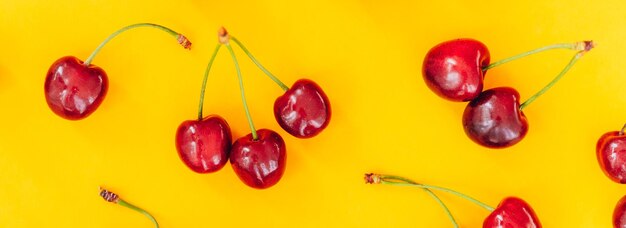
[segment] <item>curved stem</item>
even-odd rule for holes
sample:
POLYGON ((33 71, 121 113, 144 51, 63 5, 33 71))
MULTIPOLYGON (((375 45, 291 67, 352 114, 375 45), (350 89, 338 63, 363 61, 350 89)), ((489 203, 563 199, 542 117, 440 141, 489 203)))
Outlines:
POLYGON ((487 66, 483 68, 483 71, 485 71, 498 66, 518 59, 537 53, 549 50, 556 49, 567 49, 578 50, 580 41, 576 43, 560 44, 556 44, 550 45, 532 50, 507 58, 494 62, 487 66))
POLYGON ((230 39, 234 41, 255 64, 259 69, 260 69, 269 77, 280 87, 285 91, 286 91, 290 88, 287 86, 265 68, 248 50, 240 41, 233 36, 230 36, 230 39))
POLYGON ((198 121, 202 120, 203 116, 203 107, 204 97, 208 76, 214 61, 219 50, 222 44, 218 43, 214 51, 205 71, 201 89, 199 106, 198 115, 198 121))
MULTIPOLYGON (((455 228, 458 228, 459 226, 451 212, 445 203, 433 192, 429 189, 425 188, 423 188, 424 191, 428 193, 431 197, 435 199, 437 202, 444 210, 449 219, 455 228)), ((418 184, 418 183, 411 180, 400 177, 392 176, 387 176, 388 179, 393 179, 406 182, 406 183, 413 184, 418 184)))
POLYGON ((128 208, 138 212, 145 215, 147 217, 153 222, 156 228, 160 227, 159 226, 158 223, 154 217, 151 214, 144 210, 129 203, 125 201, 120 198, 119 200, 118 198, 117 204, 128 208))
POLYGON ((539 97, 546 92, 557 83, 574 64, 583 56, 586 51, 581 51, 577 53, 574 56, 562 71, 548 84, 542 89, 538 92, 529 98, 524 102, 520 105, 519 109, 522 110, 533 102, 539 97))
POLYGON ((127 30, 139 27, 150 27, 159 29, 166 32, 171 35, 175 37, 181 45, 187 49, 190 49, 191 43, 184 36, 166 27, 160 25, 149 23, 139 23, 124 27, 116 31, 107 37, 92 53, 89 57, 85 60, 84 65, 89 66, 95 57, 99 52, 108 42, 121 33, 127 30))
POLYGON ((252 120, 246 100, 243 83, 243 80, 238 62, 233 50, 229 43, 227 43, 223 45, 225 45, 229 51, 233 61, 236 69, 239 82, 240 89, 241 95, 242 100, 245 112, 250 128, 253 139, 253 140, 257 140, 258 138, 257 133, 252 120))
POLYGON ((449 189, 441 187, 429 185, 407 182, 407 180, 410 181, 410 180, 400 177, 395 176, 381 175, 381 183, 385 184, 403 186, 412 186, 424 189, 432 189, 447 192, 458 196, 478 205, 491 212, 494 208, 465 194, 449 189), (404 182, 399 182, 389 181, 390 180, 399 180, 404 182))

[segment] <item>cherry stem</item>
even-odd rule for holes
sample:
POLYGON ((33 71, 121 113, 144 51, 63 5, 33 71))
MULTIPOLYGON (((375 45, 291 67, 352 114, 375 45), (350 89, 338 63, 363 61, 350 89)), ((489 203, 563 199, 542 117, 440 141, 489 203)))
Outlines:
POLYGON ((254 126, 252 118, 250 114, 248 106, 246 100, 243 83, 243 80, 238 62, 233 50, 229 43, 225 43, 224 45, 226 46, 229 51, 233 61, 236 69, 239 82, 240 89, 241 95, 242 100, 245 112, 250 128, 253 139, 253 140, 257 140, 258 138, 256 130, 254 126))
POLYGON ((449 193, 456 195, 477 205, 491 212, 495 209, 488 205, 469 196, 451 189, 436 186, 421 184, 417 183, 405 178, 396 176, 386 175, 380 175, 380 183, 385 184, 401 186, 411 186, 420 188, 425 189, 432 189, 441 191, 449 193), (395 181, 400 180, 404 182, 397 182, 395 181))
MULTIPOLYGON (((451 212, 445 203, 433 192, 429 189, 425 188, 423 190, 428 193, 431 197, 435 199, 437 202, 444 210, 449 219, 455 228, 458 228, 459 226, 451 212)), ((418 183, 408 179, 400 177, 394 176, 386 176, 386 179, 391 179, 401 181, 403 181, 409 184, 418 184, 418 183)), ((383 182, 381 183, 385 183, 387 182, 383 182)))
POLYGON ((203 106, 205 91, 209 73, 213 64, 214 61, 221 46, 221 43, 218 43, 214 51, 205 71, 201 89, 199 106, 198 115, 198 121, 201 121, 203 117, 203 106))
POLYGON ((570 61, 560 73, 548 84, 542 89, 524 102, 520 105, 519 109, 522 110, 529 105, 555 85, 571 68, 585 53, 592 49, 594 45, 592 41, 586 41, 585 50, 580 51, 575 54, 570 61))
POLYGON ((125 207, 129 208, 142 214, 149 218, 154 224, 156 228, 159 228, 158 222, 156 220, 151 214, 144 210, 129 203, 121 199, 119 199, 118 204, 125 207))
POLYGON ((558 49, 568 49, 580 51, 584 50, 584 46, 580 45, 586 41, 584 41, 582 42, 570 43, 549 45, 544 47, 539 48, 529 51, 498 61, 494 62, 487 66, 481 70, 486 71, 490 69, 509 62, 537 53, 549 50, 558 49))
POLYGON ((626 130, 626 123, 620 131, 619 131, 618 135, 621 135, 619 136, 624 135, 624 133, 626 130))
POLYGON ((160 25, 149 23, 139 23, 124 27, 116 31, 107 37, 92 53, 85 61, 84 64, 85 66, 89 66, 95 57, 106 44, 115 37, 121 33, 127 30, 139 27, 150 27, 159 29, 168 33, 176 38, 179 43, 186 49, 190 49, 191 43, 186 37, 166 27, 160 25))
POLYGON ((149 218, 156 228, 159 228, 159 225, 155 218, 149 213, 146 211, 123 200, 116 194, 100 187, 100 196, 107 201, 113 203, 126 207, 142 214, 149 218))
POLYGON ((259 69, 260 69, 269 77, 280 87, 286 92, 289 88, 275 76, 266 69, 249 51, 240 41, 233 36, 230 36, 230 39, 234 41, 255 64, 259 69))

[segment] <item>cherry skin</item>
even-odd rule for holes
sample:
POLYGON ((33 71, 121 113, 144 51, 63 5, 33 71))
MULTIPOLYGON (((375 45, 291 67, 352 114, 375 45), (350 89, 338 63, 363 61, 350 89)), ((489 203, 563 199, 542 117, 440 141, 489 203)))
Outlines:
POLYGON ((612 131, 614 132, 609 132, 603 135, 598 141, 596 149, 596 153, 599 164, 606 176, 614 182, 622 184, 626 184, 626 135, 619 131, 612 131))
POLYGON ((219 116, 215 115, 211 115, 199 120, 192 120, 184 121, 179 127, 176 134, 176 147, 180 158, 192 171, 199 173, 211 173, 219 170, 228 162, 231 146, 232 139, 230 127, 225 120, 219 116))
POLYGON ((285 144, 281 136, 277 133, 271 130, 265 129, 261 129, 257 131, 258 139, 254 140, 251 133, 236 140, 231 149, 230 163, 240 180, 250 187, 258 189, 266 189, 276 184, 282 177, 285 169, 286 153, 286 149, 285 144))
POLYGON ((517 143, 524 138, 528 130, 528 123, 524 114, 519 107, 519 93, 514 89, 507 87, 500 87, 487 90, 483 92, 475 99, 468 104, 464 112, 462 121, 466 135, 475 142, 483 146, 491 148, 503 148, 511 146, 517 143))
POLYGON ((482 69, 488 66, 490 61, 490 55, 486 46, 480 42, 472 39, 457 39, 444 42, 432 48, 427 54, 423 63, 422 74, 427 86, 436 94, 445 99, 459 102, 472 100, 480 94, 483 88, 483 79, 486 72, 482 69))
POLYGON ((67 56, 59 59, 52 64, 47 73, 44 88, 46 101, 51 110, 60 117, 70 120, 79 120, 88 116, 96 110, 102 102, 108 90, 108 78, 104 70, 94 65, 85 66, 82 61, 75 57, 71 56, 67 56))
POLYGON ((496 209, 483 221, 483 228, 540 228, 542 227, 534 211, 530 206, 530 205, 521 199, 514 197, 510 197, 503 199, 496 209))
POLYGON ((625 196, 620 199, 615 207, 613 215, 613 227, 616 228, 626 228, 626 196, 625 196))
POLYGON ((319 134, 322 130, 326 128, 330 120, 331 112, 330 103, 326 95, 316 83, 307 79, 300 79, 294 83, 292 87, 281 96, 277 98, 274 104, 274 114, 277 121, 282 128, 290 134, 299 138, 310 138, 319 134))

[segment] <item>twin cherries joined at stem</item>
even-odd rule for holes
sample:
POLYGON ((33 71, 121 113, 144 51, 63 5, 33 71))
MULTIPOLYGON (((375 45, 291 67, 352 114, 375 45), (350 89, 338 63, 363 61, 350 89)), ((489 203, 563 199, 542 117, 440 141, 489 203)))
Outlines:
POLYGON ((291 88, 286 86, 259 63, 240 41, 229 35, 225 29, 221 28, 219 32, 219 41, 205 72, 201 90, 198 119, 184 121, 178 128, 176 136, 176 147, 181 160, 192 170, 198 173, 210 173, 221 169, 229 159, 235 172, 242 182, 251 187, 259 189, 269 188, 277 183, 283 175, 285 169, 286 155, 286 149, 285 142, 279 134, 269 129, 255 129, 246 101, 241 73, 238 62, 229 41, 235 42, 248 56, 252 61, 285 91, 283 95, 278 97, 274 104, 274 113, 277 121, 282 128, 290 134, 299 138, 310 138, 316 136, 328 125, 331 115, 330 104, 326 95, 316 83, 307 79, 301 79, 295 82, 291 88), (236 69, 240 87, 242 101, 251 131, 251 133, 238 139, 231 145, 231 132, 228 124, 223 118, 217 115, 210 115, 204 118, 202 113, 205 89, 208 75, 214 60, 222 44, 228 49, 236 69))
POLYGON ((491 148, 504 148, 514 145, 524 138, 528 130, 528 122, 522 110, 537 98, 548 90, 570 69, 577 60, 594 47, 593 41, 586 41, 569 44, 556 44, 540 48, 496 62, 490 64, 490 55, 486 46, 478 41, 470 39, 458 39, 441 43, 432 48, 427 54, 423 63, 423 78, 428 86, 434 93, 447 100, 459 102, 470 101, 463 114, 462 121, 466 135, 475 142, 483 146, 491 148), (529 55, 552 49, 570 49, 578 51, 569 63, 547 86, 520 105, 519 93, 515 89, 508 87, 500 87, 483 91, 483 80, 487 70, 500 65, 529 55))
POLYGON ((445 211, 454 227, 460 227, 448 208, 432 190, 437 190, 453 194, 472 202, 485 209, 491 212, 483 222, 483 228, 541 228, 542 226, 536 214, 529 204, 520 198, 514 197, 508 197, 502 200, 496 208, 490 206, 469 196, 451 189, 431 185, 421 184, 406 178, 397 176, 376 174, 370 173, 365 175, 365 182, 371 184, 383 184, 401 186, 408 186, 420 188, 424 190, 440 204, 445 211))

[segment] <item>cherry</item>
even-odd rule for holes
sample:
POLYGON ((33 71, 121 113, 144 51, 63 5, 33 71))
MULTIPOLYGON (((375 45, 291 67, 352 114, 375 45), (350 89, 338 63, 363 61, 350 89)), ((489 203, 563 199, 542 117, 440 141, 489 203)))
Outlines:
MULTIPOLYGON (((370 173, 365 175, 365 182, 369 184, 381 184, 401 186, 408 186, 420 188, 426 190, 437 190, 453 194, 465 199, 491 212, 489 216, 483 221, 483 228, 540 228, 541 225, 534 211, 526 202, 516 197, 508 197, 502 200, 498 207, 494 208, 469 196, 451 189, 436 186, 417 183, 409 179, 397 176, 370 173)), ((435 195, 434 197, 446 211, 450 220, 455 227, 459 227, 454 218, 444 203, 439 200, 435 195)))
POLYGON ((186 37, 168 28, 159 25, 146 23, 141 23, 125 27, 115 32, 105 39, 84 62, 75 57, 71 56, 62 57, 53 63, 49 69, 46 76, 44 88, 46 101, 51 110, 60 117, 70 120, 79 120, 85 118, 94 112, 102 102, 108 90, 108 81, 107 74, 100 68, 91 64, 93 59, 106 43, 121 33, 127 30, 138 27, 153 27, 164 31, 175 37, 179 43, 186 49, 190 49, 191 44, 186 37))
POLYGON ((211 173, 219 170, 228 162, 231 145, 231 132, 229 127, 225 120, 219 116, 215 115, 210 115, 201 120, 192 120, 184 121, 178 128, 176 136, 176 146, 180 158, 189 168, 198 173, 211 173))
POLYGON ((607 177, 613 181, 622 184, 626 184, 626 135, 624 135, 624 130, 626 130, 626 126, 625 124, 621 131, 614 131, 606 133, 598 140, 596 148, 596 155, 601 168, 607 177))
POLYGON ((430 49, 424 59, 422 71, 423 78, 427 86, 436 94, 445 99, 458 102, 463 101, 470 101, 479 95, 483 88, 483 80, 487 70, 511 61, 522 58, 526 56, 545 51, 555 49, 570 49, 579 51, 585 49, 585 42, 558 44, 549 45, 519 54, 490 64, 490 55, 486 46, 481 42, 471 39, 456 39, 441 43, 430 49))
POLYGON ((480 145, 490 148, 505 148, 514 145, 522 140, 525 136, 528 130, 528 122, 522 110, 555 85, 576 62, 587 52, 593 48, 593 42, 588 41, 579 44, 581 51, 577 52, 563 70, 546 86, 523 103, 519 105, 519 93, 514 89, 507 87, 496 88, 484 91, 467 105, 463 114, 462 122, 466 135, 472 140, 480 145))
POLYGON ((514 89, 507 87, 500 87, 487 90, 483 92, 468 104, 463 114, 463 124, 465 132, 471 140, 479 144, 491 148, 504 148, 515 144, 524 138, 528 130, 528 123, 524 114, 519 107, 519 93, 514 89))
POLYGON ((472 39, 457 39, 444 42, 435 46, 428 52, 424 60, 422 73, 427 86, 435 93, 441 97, 453 101, 468 101, 476 97, 482 91, 484 74, 483 68, 489 66, 490 55, 486 46, 480 42, 472 39))
POLYGON ((288 87, 262 65, 240 41, 234 37, 229 38, 236 43, 258 67, 280 87, 286 92, 283 95, 277 98, 274 104, 274 115, 279 125, 288 133, 298 138, 310 138, 317 135, 329 125, 331 114, 331 109, 329 100, 321 87, 311 80, 307 79, 301 79, 295 82, 291 88, 288 87))
POLYGON ((240 67, 234 52, 229 42, 231 38, 227 31, 222 27, 219 32, 219 40, 221 44, 225 45, 229 52, 235 66, 238 78, 242 101, 245 113, 247 118, 251 133, 236 140, 231 149, 230 158, 230 163, 238 177, 242 182, 250 187, 258 189, 265 189, 275 185, 282 177, 284 173, 286 160, 286 147, 284 141, 281 136, 272 130, 264 129, 256 130, 247 104, 240 67))
POLYGON ((100 191, 99 195, 106 201, 126 207, 140 213, 144 215, 154 224, 156 228, 159 228, 159 225, 156 219, 149 213, 143 209, 129 203, 122 199, 116 194, 100 187, 99 189, 100 191))
POLYGON ((534 211, 527 202, 517 197, 507 197, 501 201, 497 208, 483 221, 483 228, 540 228, 542 227, 534 211))
POLYGON ((44 87, 46 100, 48 105, 54 113, 69 120, 77 120, 85 118, 95 111, 102 102, 108 90, 108 78, 105 72, 99 67, 92 65, 87 65, 77 58, 72 56, 67 56, 59 59, 53 63, 47 73, 44 87))
POLYGON ((258 136, 255 140, 251 133, 240 138, 233 144, 230 157, 230 162, 239 179, 247 185, 254 188, 261 189, 269 188, 277 183, 283 175, 285 169, 286 157, 286 149, 285 144, 281 136, 277 133, 271 130, 265 129, 261 129, 257 131, 258 136))
POLYGON ((623 196, 618 202, 615 207, 613 214, 613 227, 616 228, 626 228, 626 196, 623 196))
POLYGON ((316 83, 307 79, 300 79, 294 83, 294 85, 281 96, 277 98, 274 104, 274 114, 280 126, 291 135, 300 138, 310 138, 320 133, 328 124, 330 120, 331 114, 330 104, 326 95, 316 83))
POLYGON ((230 128, 226 121, 221 117, 217 115, 210 115, 203 118, 203 112, 204 96, 209 73, 214 61, 221 46, 222 45, 218 43, 205 71, 201 89, 197 120, 188 120, 181 123, 177 130, 176 139, 176 146, 180 159, 192 170, 198 173, 210 173, 220 170, 228 161, 231 148, 232 137, 230 128))

